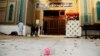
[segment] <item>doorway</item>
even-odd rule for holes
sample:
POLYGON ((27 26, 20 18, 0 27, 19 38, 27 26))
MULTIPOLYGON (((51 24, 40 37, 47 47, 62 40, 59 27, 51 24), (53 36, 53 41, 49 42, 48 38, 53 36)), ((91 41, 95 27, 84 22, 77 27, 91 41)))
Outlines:
POLYGON ((43 27, 44 35, 65 35, 65 10, 44 10, 44 14, 42 15, 44 15, 43 22, 43 27))

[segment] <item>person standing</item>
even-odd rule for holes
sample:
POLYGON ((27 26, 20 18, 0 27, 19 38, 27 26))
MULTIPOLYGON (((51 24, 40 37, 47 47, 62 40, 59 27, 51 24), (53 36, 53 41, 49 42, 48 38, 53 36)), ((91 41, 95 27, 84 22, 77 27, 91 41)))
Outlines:
POLYGON ((39 28, 37 24, 35 27, 35 36, 39 36, 38 35, 39 28))
POLYGON ((31 35, 32 37, 35 33, 35 28, 32 23, 31 28, 31 35))
POLYGON ((40 20, 38 19, 36 19, 35 31, 35 36, 37 36, 38 37, 40 33, 39 28, 40 24, 40 20))
POLYGON ((44 34, 47 34, 47 21, 44 21, 43 28, 44 34))
POLYGON ((20 22, 18 23, 19 35, 23 35, 23 29, 24 25, 23 22, 20 22))

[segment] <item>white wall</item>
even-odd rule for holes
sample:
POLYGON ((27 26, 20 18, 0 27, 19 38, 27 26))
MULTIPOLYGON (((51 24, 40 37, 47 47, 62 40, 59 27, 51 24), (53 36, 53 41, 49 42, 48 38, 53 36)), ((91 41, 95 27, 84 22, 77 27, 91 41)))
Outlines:
POLYGON ((31 27, 30 26, 26 26, 26 34, 30 34, 31 32, 31 27))
MULTIPOLYGON (((13 31, 14 31, 18 32, 19 35, 19 33, 18 26, 16 25, 0 25, 0 32, 7 34, 9 34, 13 31)), ((30 28, 29 26, 24 25, 23 35, 30 34, 31 29, 30 28)))
POLYGON ((7 34, 9 34, 13 31, 17 31, 18 33, 18 29, 17 25, 0 25, 0 32, 7 34))

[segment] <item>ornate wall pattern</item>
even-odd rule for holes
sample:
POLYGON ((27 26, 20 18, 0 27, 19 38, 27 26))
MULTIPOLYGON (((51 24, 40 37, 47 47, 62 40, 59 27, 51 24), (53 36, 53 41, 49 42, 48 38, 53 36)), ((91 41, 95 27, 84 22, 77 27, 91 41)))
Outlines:
POLYGON ((7 5, 7 1, 5 0, 0 0, 0 24, 2 24, 6 22, 6 13, 7 5))
POLYGON ((34 15, 33 9, 34 10, 33 4, 31 0, 28 0, 27 6, 27 10, 26 19, 26 24, 28 25, 32 25, 34 23, 34 19, 33 21, 34 17, 33 19, 34 15))
POLYGON ((2 8, 2 10, 0 7, 0 21, 1 25, 3 23, 5 23, 6 14, 5 9, 6 11, 6 8, 2 8))
MULTIPOLYGON (((28 24, 32 24, 30 23, 31 21, 30 17, 31 19, 32 17, 34 21, 35 17, 34 15, 38 13, 34 12, 37 11, 38 10, 41 12, 37 14, 40 15, 40 17, 38 17, 39 19, 43 18, 43 14, 42 16, 43 12, 43 10, 66 10, 66 12, 71 11, 77 11, 82 14, 79 14, 80 18, 80 20, 83 20, 80 22, 84 22, 81 24, 87 24, 90 23, 88 24, 92 23, 92 24, 96 23, 100 23, 100 17, 99 14, 100 16, 99 10, 100 10, 99 6, 100 8, 99 3, 98 1, 100 0, 56 0, 59 2, 70 2, 74 3, 72 7, 65 8, 59 7, 45 8, 41 9, 40 7, 40 9, 34 8, 36 6, 34 5, 36 1, 37 2, 39 2, 43 4, 50 3, 54 2, 53 3, 57 1, 53 0, 31 0, 29 1, 34 1, 34 2, 30 2, 27 0, 29 2, 25 2, 27 1, 25 0, 0 0, 0 23, 5 24, 10 24, 8 23, 12 24, 16 24, 20 21, 22 21, 28 24), (11 7, 13 7, 11 11, 10 7, 11 3, 13 6, 11 7), (32 5, 33 3, 33 7, 32 9, 32 5), (26 3, 27 3, 29 4, 26 5, 26 3), (78 2, 81 1, 83 2, 78 2), (91 9, 90 11, 88 10, 91 9), (32 10, 33 12, 31 12, 32 10), (91 16, 90 14, 91 12, 91 16), (75 6, 76 5, 78 6, 75 6), (26 7, 27 6, 27 9, 26 7)), ((37 17, 37 15, 35 16, 37 17)))

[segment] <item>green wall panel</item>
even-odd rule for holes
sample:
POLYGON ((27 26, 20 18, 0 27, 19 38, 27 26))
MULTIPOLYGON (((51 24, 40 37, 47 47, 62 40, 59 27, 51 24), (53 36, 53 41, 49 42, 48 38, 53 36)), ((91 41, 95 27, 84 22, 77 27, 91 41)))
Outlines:
POLYGON ((88 24, 88 19, 87 8, 87 0, 84 0, 84 24, 88 24))
POLYGON ((96 6, 97 10, 97 21, 100 21, 100 2, 97 2, 96 6))
POLYGON ((20 0, 20 6, 19 17, 19 22, 22 21, 23 23, 24 19, 24 10, 25 0, 20 0))

